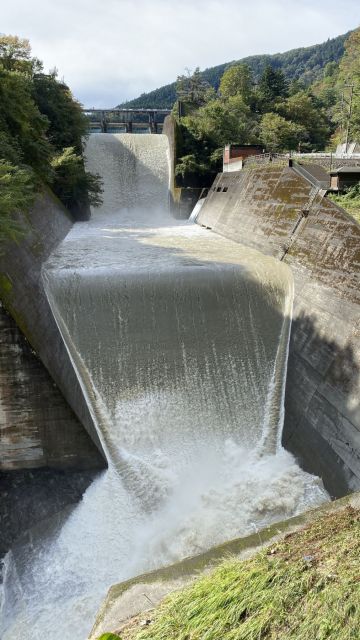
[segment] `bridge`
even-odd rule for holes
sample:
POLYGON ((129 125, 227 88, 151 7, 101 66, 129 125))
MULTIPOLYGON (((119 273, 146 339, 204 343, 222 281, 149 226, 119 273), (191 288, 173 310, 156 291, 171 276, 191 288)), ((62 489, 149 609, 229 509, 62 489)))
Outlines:
POLYGON ((129 109, 113 108, 109 109, 101 108, 85 108, 81 111, 87 116, 89 123, 90 131, 94 133, 98 132, 107 133, 123 132, 128 133, 138 133, 147 132, 155 134, 162 132, 165 117, 171 113, 171 110, 165 109, 129 109))

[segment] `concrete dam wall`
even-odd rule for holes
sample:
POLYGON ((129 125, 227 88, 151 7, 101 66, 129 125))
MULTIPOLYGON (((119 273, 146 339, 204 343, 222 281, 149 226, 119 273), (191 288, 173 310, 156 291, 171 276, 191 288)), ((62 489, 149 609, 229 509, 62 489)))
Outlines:
POLYGON ((70 230, 73 224, 71 216, 49 191, 40 196, 30 213, 19 217, 25 235, 16 243, 10 241, 0 256, 0 295, 4 308, 0 308, 1 336, 0 381, 0 471, 19 469, 49 467, 61 469, 72 468, 98 468, 105 465, 100 454, 101 448, 91 417, 47 301, 41 279, 42 265, 49 255, 70 230), (84 425, 90 435, 92 442, 85 431, 84 425))
POLYGON ((49 373, 36 355, 11 316, 0 305, 0 472, 48 467, 54 469, 75 469, 98 468, 101 458, 97 449, 74 413, 55 384, 49 373))
POLYGON ((300 459, 304 468, 321 476, 332 495, 339 496, 360 486, 360 388, 359 384, 360 362, 360 227, 355 221, 291 168, 266 166, 227 174, 219 174, 198 216, 198 223, 224 236, 277 258, 289 265, 294 275, 295 287, 293 318, 289 355, 285 402, 284 445, 300 459))

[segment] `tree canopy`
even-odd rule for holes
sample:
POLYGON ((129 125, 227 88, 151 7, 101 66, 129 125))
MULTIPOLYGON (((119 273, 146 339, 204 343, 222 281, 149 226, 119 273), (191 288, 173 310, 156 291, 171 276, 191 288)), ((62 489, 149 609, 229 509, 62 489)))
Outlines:
MULTIPOLYGON (((295 75, 290 82, 282 70, 266 63, 260 76, 256 78, 248 64, 233 64, 226 68, 220 80, 218 93, 203 91, 201 101, 195 99, 188 93, 188 103, 192 106, 179 121, 181 132, 180 156, 177 171, 183 180, 191 180, 191 176, 221 169, 222 148, 228 143, 249 144, 261 144, 270 152, 281 152, 300 149, 304 151, 322 150, 335 145, 338 140, 344 137, 344 122, 348 121, 350 91, 352 94, 352 111, 350 127, 350 138, 360 139, 360 29, 351 33, 345 44, 345 52, 339 63, 335 61, 328 61, 323 66, 322 78, 308 86, 295 75)), ((192 81, 201 84, 201 75, 197 68, 192 81)), ((324 60, 314 53, 314 59, 324 60)))
POLYGON ((345 98, 347 105, 345 106, 347 113, 344 114, 344 120, 347 120, 350 112, 350 106, 349 101, 352 97, 351 112, 351 118, 349 124, 349 133, 350 139, 360 140, 360 28, 351 33, 345 44, 345 52, 343 57, 340 62, 339 69, 338 84, 342 85, 345 93, 345 98))
POLYGON ((271 111, 277 101, 287 97, 289 93, 289 86, 281 69, 274 69, 271 65, 267 65, 264 70, 259 82, 258 89, 258 95, 262 111, 271 111))
POLYGON ((0 36, 0 56, 2 67, 8 71, 12 71, 16 70, 21 71, 28 71, 32 69, 31 58, 31 49, 29 40, 19 38, 18 36, 6 35, 0 36))
POLYGON ((241 63, 229 67, 224 73, 221 79, 219 89, 220 95, 226 98, 228 98, 240 95, 245 103, 249 103, 253 92, 253 85, 254 83, 252 73, 250 68, 247 64, 241 63))
POLYGON ((57 79, 56 73, 44 74, 41 62, 31 56, 31 49, 28 40, 6 35, 0 37, 0 243, 6 238, 15 239, 17 232, 16 213, 28 209, 34 201, 37 191, 45 184, 53 188, 65 205, 71 210, 98 204, 101 192, 100 177, 86 173, 82 153, 82 141, 87 132, 87 121, 81 110, 81 106, 73 97, 69 88, 57 79))

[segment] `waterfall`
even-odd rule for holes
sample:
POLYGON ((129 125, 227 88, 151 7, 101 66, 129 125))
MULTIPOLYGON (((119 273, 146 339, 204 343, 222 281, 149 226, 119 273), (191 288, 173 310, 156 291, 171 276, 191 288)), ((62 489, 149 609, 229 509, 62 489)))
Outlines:
POLYGON ((6 556, 0 628, 4 640, 34 640, 50 636, 54 640, 85 640, 101 599, 111 584, 196 553, 302 511, 327 499, 319 480, 302 471, 292 456, 281 447, 281 436, 286 369, 293 291, 292 274, 286 265, 192 224, 174 221, 168 212, 169 157, 166 136, 97 134, 90 137, 87 147, 88 168, 104 177, 104 203, 88 223, 78 223, 50 257, 43 271, 44 286, 56 321, 84 393, 108 459, 109 469, 100 475, 87 490, 80 504, 63 518, 62 524, 41 523, 28 540, 20 543, 6 556))

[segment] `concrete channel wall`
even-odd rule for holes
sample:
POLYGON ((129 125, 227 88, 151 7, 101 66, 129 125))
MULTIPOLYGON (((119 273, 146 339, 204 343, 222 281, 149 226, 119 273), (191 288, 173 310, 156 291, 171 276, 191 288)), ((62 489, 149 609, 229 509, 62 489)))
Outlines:
POLYGON ((104 466, 100 444, 84 398, 44 293, 41 278, 41 266, 55 247, 68 233, 73 223, 70 215, 50 192, 43 192, 29 214, 18 217, 25 234, 18 242, 9 242, 0 256, 0 297, 3 305, 0 310, 1 345, 0 368, 0 471, 48 467, 60 469, 70 469, 99 468, 104 466))
POLYGON ((101 461, 101 457, 96 447, 81 424, 47 371, 9 314, 0 306, 0 472, 48 467, 54 469, 87 469, 98 468, 101 461))
POLYGON ((285 447, 296 455, 305 469, 321 476, 328 491, 334 496, 340 496, 351 490, 360 488, 360 277, 360 226, 345 212, 324 196, 324 191, 312 185, 291 167, 267 166, 218 175, 197 218, 197 223, 229 238, 285 261, 292 268, 295 282, 295 296, 287 378, 283 440, 285 447))
POLYGON ((169 115, 164 119, 163 134, 168 137, 169 151, 170 174, 169 195, 169 203, 171 212, 174 217, 180 219, 188 219, 196 203, 204 191, 203 186, 183 187, 177 185, 177 181, 175 171, 177 159, 177 152, 182 145, 179 127, 173 115, 169 115))

